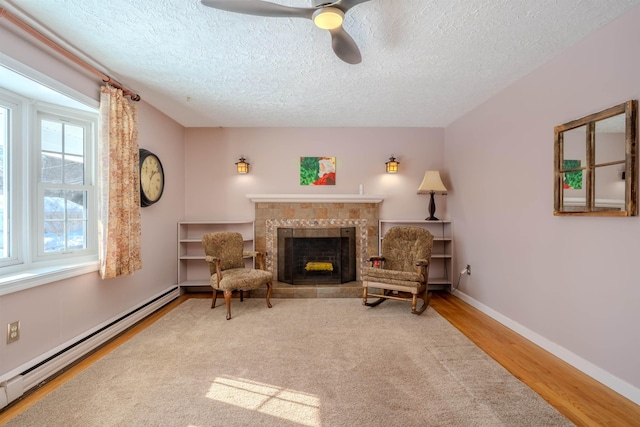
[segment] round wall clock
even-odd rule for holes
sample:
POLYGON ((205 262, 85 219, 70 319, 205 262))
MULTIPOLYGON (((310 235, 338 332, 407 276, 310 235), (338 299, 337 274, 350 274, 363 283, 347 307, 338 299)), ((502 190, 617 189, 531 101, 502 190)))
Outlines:
POLYGON ((139 149, 140 167, 140 186, 141 206, 146 207, 155 203, 161 198, 164 187, 164 173, 162 165, 158 157, 151 152, 145 149, 139 149))

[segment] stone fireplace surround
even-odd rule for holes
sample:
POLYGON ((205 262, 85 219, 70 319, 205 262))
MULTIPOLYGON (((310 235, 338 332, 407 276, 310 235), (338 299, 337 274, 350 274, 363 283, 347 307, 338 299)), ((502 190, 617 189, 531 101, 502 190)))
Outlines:
POLYGON ((274 273, 275 282, 274 291, 283 284, 279 283, 277 277, 277 227, 295 228, 316 227, 356 227, 356 254, 357 258, 356 271, 357 288, 360 289, 361 269, 365 264, 369 256, 378 252, 378 236, 379 204, 384 199, 380 196, 358 195, 247 195, 255 204, 255 249, 266 254, 266 268, 274 273))

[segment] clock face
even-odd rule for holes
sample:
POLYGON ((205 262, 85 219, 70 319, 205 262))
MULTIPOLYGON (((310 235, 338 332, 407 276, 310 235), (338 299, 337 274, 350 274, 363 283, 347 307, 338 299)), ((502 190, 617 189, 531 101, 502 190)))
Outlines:
POLYGON ((156 155, 146 150, 140 149, 140 176, 141 198, 141 206, 149 206, 159 200, 162 194, 164 186, 164 174, 161 162, 156 155))

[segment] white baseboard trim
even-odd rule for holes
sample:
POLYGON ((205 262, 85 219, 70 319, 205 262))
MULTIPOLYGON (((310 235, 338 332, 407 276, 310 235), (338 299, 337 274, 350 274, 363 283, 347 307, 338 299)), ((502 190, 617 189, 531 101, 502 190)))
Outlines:
POLYGON ((518 334, 549 352, 572 366, 635 403, 640 405, 640 389, 617 377, 561 346, 530 330, 522 325, 483 304, 459 290, 456 290, 451 293, 459 298, 518 334))
POLYGON ((8 405, 8 398, 6 392, 6 388, 4 385, 0 385, 0 410, 8 405))
POLYGON ((3 375, 0 379, 0 394, 4 394, 4 399, 0 395, 0 409, 22 395, 22 393, 8 392, 12 389, 7 386, 17 382, 21 386, 24 393, 31 389, 101 345, 178 297, 180 293, 179 287, 173 286, 156 295, 76 337, 40 356, 3 375))

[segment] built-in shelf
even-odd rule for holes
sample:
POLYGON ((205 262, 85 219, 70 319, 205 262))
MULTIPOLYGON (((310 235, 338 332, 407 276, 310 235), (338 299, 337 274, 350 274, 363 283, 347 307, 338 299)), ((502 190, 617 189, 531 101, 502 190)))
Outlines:
POLYGON ((280 203, 380 203, 384 200, 384 196, 380 195, 354 194, 248 194, 245 196, 255 203, 275 202, 280 203))
MULTIPOLYGON (((194 287, 210 287, 210 277, 209 268, 205 258, 204 250, 202 246, 202 236, 207 233, 225 231, 240 232, 244 238, 244 251, 254 251, 254 224, 252 220, 215 220, 213 221, 183 221, 178 223, 178 284, 181 288, 194 287)), ((247 258, 247 267, 253 266, 247 258)))

